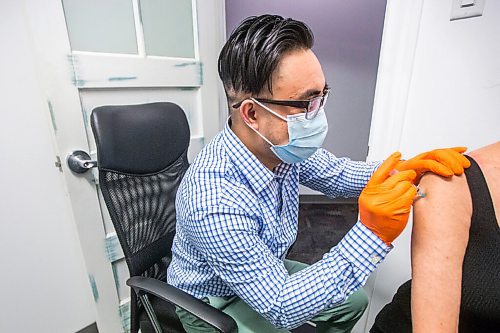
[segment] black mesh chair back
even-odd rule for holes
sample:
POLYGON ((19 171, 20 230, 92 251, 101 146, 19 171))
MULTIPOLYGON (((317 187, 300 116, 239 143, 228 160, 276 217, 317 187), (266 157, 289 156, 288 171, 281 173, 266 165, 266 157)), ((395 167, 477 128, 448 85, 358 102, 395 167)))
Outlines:
MULTIPOLYGON (((172 241, 175 233, 176 216, 175 211, 175 196, 181 180, 188 166, 187 153, 190 136, 189 126, 183 110, 177 104, 165 102, 139 105, 103 106, 94 109, 91 116, 91 125, 97 146, 99 177, 99 185, 126 259, 131 276, 144 276, 166 281, 166 268, 170 262, 172 241)), ((140 325, 142 309, 135 294, 131 291, 131 331, 136 333, 140 325)), ((170 308, 171 317, 161 321, 170 320, 168 331, 183 331, 171 305, 167 304, 170 308)))

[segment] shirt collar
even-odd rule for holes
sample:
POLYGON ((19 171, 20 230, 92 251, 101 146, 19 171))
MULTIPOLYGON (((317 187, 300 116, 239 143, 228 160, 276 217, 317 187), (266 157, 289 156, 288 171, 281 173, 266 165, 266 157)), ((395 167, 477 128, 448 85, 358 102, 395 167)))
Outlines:
MULTIPOLYGON (((223 142, 230 157, 233 163, 248 181, 250 185, 256 193, 260 192, 272 182, 276 174, 272 172, 251 152, 246 147, 230 128, 229 123, 230 119, 227 120, 223 132, 223 142)), ((283 163, 275 169, 281 171, 279 176, 283 176, 281 165, 285 164, 283 163)))
POLYGON ((291 170, 293 165, 283 162, 277 166, 274 170, 274 174, 276 178, 277 177, 281 178, 285 176, 291 170))

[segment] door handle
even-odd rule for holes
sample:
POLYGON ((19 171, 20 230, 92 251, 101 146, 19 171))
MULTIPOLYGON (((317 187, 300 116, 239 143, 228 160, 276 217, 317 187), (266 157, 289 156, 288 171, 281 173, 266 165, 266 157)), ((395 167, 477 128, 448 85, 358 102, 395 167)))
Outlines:
POLYGON ((95 167, 97 167, 97 161, 91 159, 88 153, 84 151, 78 150, 72 152, 67 158, 67 164, 70 170, 75 173, 82 174, 95 167))

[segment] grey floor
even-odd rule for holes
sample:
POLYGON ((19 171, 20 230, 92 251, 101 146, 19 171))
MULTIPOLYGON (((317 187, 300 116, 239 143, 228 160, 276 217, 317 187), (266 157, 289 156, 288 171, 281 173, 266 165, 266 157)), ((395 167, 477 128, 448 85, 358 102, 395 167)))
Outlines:
MULTIPOLYGON (((336 245, 357 221, 357 201, 348 201, 340 203, 314 203, 300 204, 299 215, 299 229, 296 241, 289 253, 287 258, 306 263, 311 264, 321 259, 323 255, 336 245)), ((296 329, 292 330, 293 333, 314 333, 314 328, 306 324, 296 329)))
POLYGON ((339 242, 347 232, 356 223, 357 217, 357 202, 353 201, 354 202, 312 204, 301 204, 299 211, 299 229, 296 241, 288 255, 287 258, 306 263, 311 264, 321 259, 323 255, 339 242))

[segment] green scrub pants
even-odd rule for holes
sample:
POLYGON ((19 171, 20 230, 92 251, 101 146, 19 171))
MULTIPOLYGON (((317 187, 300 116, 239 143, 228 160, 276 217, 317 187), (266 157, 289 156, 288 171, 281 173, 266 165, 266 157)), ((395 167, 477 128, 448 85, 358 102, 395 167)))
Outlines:
MULTIPOLYGON (((346 301, 332 308, 323 311, 310 320, 316 324, 316 332, 321 333, 346 332, 350 332, 365 310, 368 304, 368 298, 362 287, 348 297, 346 301)), ((238 297, 234 296, 227 297, 209 297, 203 298, 203 301, 231 316, 236 321, 238 328, 238 333, 278 333, 291 332, 285 329, 278 329, 261 316, 238 297)), ((185 329, 188 333, 212 333, 217 332, 215 329, 201 320, 180 308, 175 309, 185 329)), ((289 260, 285 260, 285 267, 291 275, 309 266, 299 262, 289 260)))

